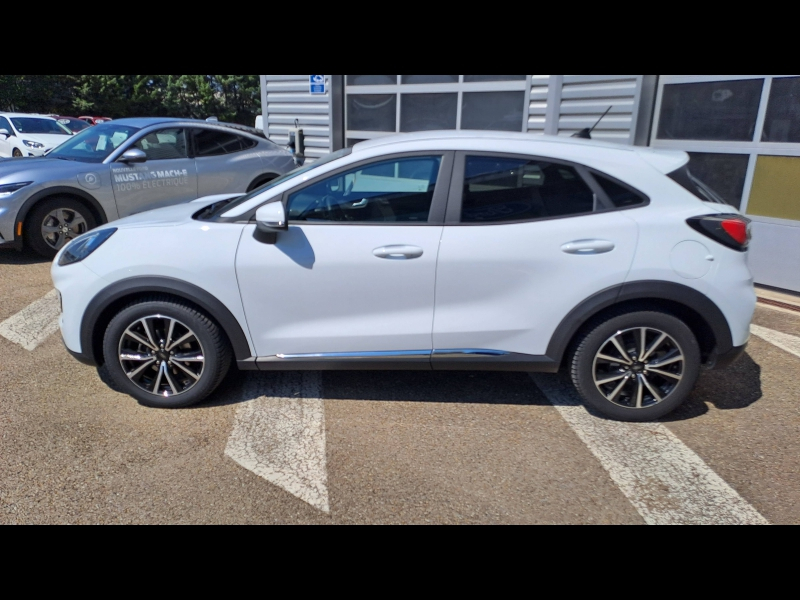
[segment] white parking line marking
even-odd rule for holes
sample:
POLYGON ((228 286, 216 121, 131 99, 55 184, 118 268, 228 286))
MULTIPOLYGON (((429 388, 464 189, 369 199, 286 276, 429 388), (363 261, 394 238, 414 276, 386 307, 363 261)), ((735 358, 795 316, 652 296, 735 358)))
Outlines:
POLYGON ((533 380, 606 470, 647 524, 768 524, 767 520, 750 505, 696 454, 661 423, 627 423, 607 420, 590 414, 583 406, 573 387, 555 375, 531 374, 533 380))
POLYGON ((225 454, 242 466, 326 513, 330 512, 327 485, 325 421, 324 416, 324 403, 321 397, 321 376, 319 372, 289 372, 250 374, 243 386, 246 400, 237 410, 234 426, 227 443, 225 454))
POLYGON ((60 308, 57 291, 53 289, 41 298, 35 301, 17 313, 0 323, 0 335, 30 351, 34 350, 37 346, 58 329, 58 321, 60 313, 60 308))
POLYGON ((751 323, 750 328, 751 333, 780 348, 800 358, 800 337, 788 334, 760 326, 751 323))

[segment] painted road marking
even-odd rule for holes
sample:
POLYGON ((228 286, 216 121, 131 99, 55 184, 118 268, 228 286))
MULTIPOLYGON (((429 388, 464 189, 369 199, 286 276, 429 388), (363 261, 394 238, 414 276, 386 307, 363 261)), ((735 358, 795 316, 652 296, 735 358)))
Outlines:
POLYGON ((0 323, 0 335, 30 351, 34 350, 37 346, 58 329, 58 323, 60 312, 60 304, 57 290, 53 289, 41 298, 35 301, 17 313, 0 323))
POLYGON ((751 333, 780 348, 800 358, 800 337, 788 334, 760 326, 751 323, 750 328, 751 333))
POLYGON ((248 374, 243 384, 244 402, 237 410, 234 426, 227 443, 225 454, 244 467, 322 511, 330 513, 327 485, 326 446, 324 402, 321 398, 321 373, 313 371, 248 374))
POLYGON ((594 416, 585 409, 573 387, 557 375, 531 374, 533 380, 598 460, 631 503, 648 524, 768 524, 767 520, 750 505, 700 458, 666 427, 659 423, 627 423, 608 420, 594 416))

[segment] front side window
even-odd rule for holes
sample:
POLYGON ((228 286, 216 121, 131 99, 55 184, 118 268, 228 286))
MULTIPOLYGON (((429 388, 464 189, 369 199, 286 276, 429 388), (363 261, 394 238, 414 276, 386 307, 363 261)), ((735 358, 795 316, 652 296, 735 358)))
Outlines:
POLYGON ((427 223, 442 156, 419 156, 380 161, 327 178, 290 195, 288 202, 288 218, 293 221, 322 222, 361 222, 365 223, 384 222, 427 223))
POLYGON ((594 194, 573 167, 535 159, 480 156, 466 156, 465 175, 461 216, 461 223, 523 221, 593 212, 595 203, 594 194))
POLYGON ((182 128, 169 128, 152 132, 135 142, 134 147, 143 151, 146 155, 148 160, 162 160, 188 158, 185 130, 182 128))

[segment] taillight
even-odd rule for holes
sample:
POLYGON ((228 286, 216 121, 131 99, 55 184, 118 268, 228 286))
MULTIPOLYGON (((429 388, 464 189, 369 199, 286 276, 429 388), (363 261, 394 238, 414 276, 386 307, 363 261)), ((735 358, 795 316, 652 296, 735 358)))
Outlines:
POLYGON ((727 247, 740 251, 745 251, 751 238, 750 227, 750 220, 738 214, 717 214, 689 218, 686 223, 699 232, 727 247))

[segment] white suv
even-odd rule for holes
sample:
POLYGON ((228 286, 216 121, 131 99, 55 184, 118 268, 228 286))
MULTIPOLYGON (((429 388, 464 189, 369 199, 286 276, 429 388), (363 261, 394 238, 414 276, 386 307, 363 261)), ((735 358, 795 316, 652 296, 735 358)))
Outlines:
POLYGON ((66 347, 78 359, 94 365, 105 363, 114 381, 143 404, 159 407, 188 406, 209 396, 234 361, 240 370, 375 369, 568 371, 585 402, 616 420, 651 420, 671 411, 689 395, 703 366, 723 366, 743 352, 756 300, 746 259, 750 223, 687 171, 688 155, 558 137, 463 131, 406 134, 359 143, 282 177, 246 195, 210 197, 125 218, 78 237, 58 253, 51 274, 64 303, 60 326, 66 347))

